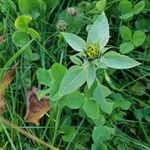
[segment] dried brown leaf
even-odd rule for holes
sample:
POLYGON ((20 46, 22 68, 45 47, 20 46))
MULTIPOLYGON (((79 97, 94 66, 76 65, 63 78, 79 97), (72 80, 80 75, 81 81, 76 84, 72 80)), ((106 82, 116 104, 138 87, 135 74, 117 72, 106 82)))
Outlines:
POLYGON ((13 78, 13 76, 15 72, 17 65, 13 65, 9 71, 4 75, 2 82, 2 84, 5 90, 7 87, 8 87, 11 82, 13 78))
POLYGON ((32 123, 36 125, 39 125, 39 121, 50 109, 49 101, 47 97, 46 96, 41 99, 40 101, 38 100, 36 95, 37 93, 37 88, 33 87, 32 89, 28 91, 27 102, 27 109, 26 114, 24 118, 25 122, 32 123))
POLYGON ((17 65, 13 65, 11 69, 5 74, 0 84, 0 113, 4 111, 5 109, 5 102, 6 104, 4 96, 5 90, 9 85, 11 82, 13 78, 17 65))

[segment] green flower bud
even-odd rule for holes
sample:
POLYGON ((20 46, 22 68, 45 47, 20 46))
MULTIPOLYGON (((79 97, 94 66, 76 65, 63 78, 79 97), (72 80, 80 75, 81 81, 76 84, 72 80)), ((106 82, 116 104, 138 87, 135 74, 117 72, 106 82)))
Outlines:
POLYGON ((93 59, 98 58, 99 54, 100 54, 99 47, 95 44, 91 44, 87 46, 87 50, 85 52, 87 58, 89 59, 93 59))

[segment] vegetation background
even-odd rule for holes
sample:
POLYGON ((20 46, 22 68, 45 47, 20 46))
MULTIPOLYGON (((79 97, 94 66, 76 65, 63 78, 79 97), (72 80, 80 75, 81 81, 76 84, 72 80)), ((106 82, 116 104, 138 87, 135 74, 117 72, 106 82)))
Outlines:
MULTIPOLYGON (((87 149, 97 150, 150 150, 150 34, 150 0, 107 0, 107 3, 103 0, 98 1, 88 0, 87 1, 81 0, 0 0, 0 73, 1 81, 5 72, 14 64, 18 63, 15 75, 11 84, 5 92, 5 98, 7 102, 7 108, 3 115, 8 120, 42 140, 60 149, 69 150, 89 150, 87 149), (56 111, 50 110, 40 121, 40 125, 36 126, 31 123, 25 123, 24 118, 26 112, 27 102, 27 92, 29 88, 35 86, 42 89, 43 85, 39 84, 36 73, 39 68, 44 68, 48 69, 55 63, 59 63, 68 68, 73 65, 69 57, 76 53, 69 47, 60 33, 62 31, 64 31, 78 35, 84 39, 87 35, 87 26, 93 23, 96 16, 100 14, 105 11, 110 27, 110 39, 108 45, 118 52, 130 56, 142 64, 132 69, 120 70, 110 69, 108 80, 103 82, 112 90, 112 98, 115 102, 113 111, 110 115, 103 113, 100 121, 111 128, 115 129, 115 132, 111 135, 103 128, 102 136, 103 140, 98 146, 93 145, 94 141, 94 137, 93 128, 94 124, 92 120, 83 113, 81 109, 69 109, 73 106, 65 106, 60 114, 59 109, 56 111), (30 32, 21 35, 15 24, 17 17, 22 15, 28 15, 33 19, 29 21, 30 32), (121 92, 116 89, 123 89, 121 92), (17 32, 18 36, 13 34, 17 32)), ((5 150, 27 150, 25 149, 44 150, 48 148, 24 136, 4 123, 0 122, 0 149, 5 150)), ((96 139, 100 135, 95 135, 96 139)))

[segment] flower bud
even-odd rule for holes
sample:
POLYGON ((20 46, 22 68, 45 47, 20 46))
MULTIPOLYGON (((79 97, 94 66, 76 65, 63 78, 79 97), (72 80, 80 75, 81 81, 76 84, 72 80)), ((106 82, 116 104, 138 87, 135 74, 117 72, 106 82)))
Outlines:
POLYGON ((65 31, 67 26, 66 22, 63 20, 59 20, 57 24, 56 25, 57 29, 61 31, 65 31))
POLYGON ((100 52, 99 51, 98 46, 93 44, 89 44, 91 45, 88 45, 87 50, 85 52, 87 58, 90 59, 94 59, 98 57, 100 52))
POLYGON ((76 16, 77 15, 77 11, 76 8, 70 7, 67 9, 68 14, 72 16, 76 16))

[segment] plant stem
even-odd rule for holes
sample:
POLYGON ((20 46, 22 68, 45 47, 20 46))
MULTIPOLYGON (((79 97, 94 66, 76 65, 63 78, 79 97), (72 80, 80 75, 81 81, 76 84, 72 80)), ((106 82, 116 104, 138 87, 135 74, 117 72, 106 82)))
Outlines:
POLYGON ((45 142, 33 135, 22 129, 15 124, 10 122, 2 117, 0 115, 0 123, 2 123, 7 126, 15 130, 24 135, 32 140, 33 140, 42 145, 52 150, 58 150, 60 149, 56 148, 53 146, 45 142))
POLYGON ((58 107, 58 110, 56 120, 55 127, 54 136, 52 144, 54 145, 56 140, 58 127, 59 126, 59 122, 62 110, 62 109, 58 107))

